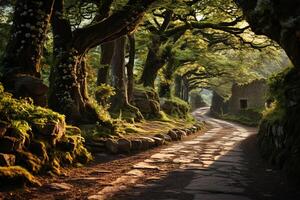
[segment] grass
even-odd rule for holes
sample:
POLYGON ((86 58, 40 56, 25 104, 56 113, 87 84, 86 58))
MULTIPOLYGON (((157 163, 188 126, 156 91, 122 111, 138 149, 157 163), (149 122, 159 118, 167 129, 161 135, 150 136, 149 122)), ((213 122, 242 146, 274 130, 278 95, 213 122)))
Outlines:
POLYGON ((236 122, 249 126, 257 126, 259 125, 263 115, 262 114, 262 109, 246 109, 248 110, 243 110, 236 114, 227 113, 225 114, 216 116, 222 119, 236 122))
POLYGON ((190 116, 186 119, 179 119, 168 115, 162 112, 162 118, 153 119, 149 120, 143 120, 139 122, 131 123, 127 122, 123 120, 115 120, 115 123, 117 123, 118 130, 112 133, 102 127, 98 127, 95 125, 90 125, 85 127, 81 127, 83 130, 85 137, 89 139, 105 138, 118 137, 125 137, 130 138, 140 136, 152 136, 159 133, 165 133, 174 128, 179 128, 189 127, 194 124, 195 120, 190 116))

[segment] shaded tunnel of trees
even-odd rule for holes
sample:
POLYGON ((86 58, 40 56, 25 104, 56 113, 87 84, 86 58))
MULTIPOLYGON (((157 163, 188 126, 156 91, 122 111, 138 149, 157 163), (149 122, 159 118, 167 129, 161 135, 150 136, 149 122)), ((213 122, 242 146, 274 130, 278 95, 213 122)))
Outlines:
MULTIPOLYGON (((26 0, 0 1, 0 80, 6 96, 2 98, 0 123, 6 130, 12 121, 20 119, 3 108, 9 104, 4 104, 11 92, 13 99, 23 99, 21 105, 28 103, 40 112, 50 114, 45 117, 47 126, 57 120, 55 135, 66 131, 66 123, 74 125, 97 124, 110 133, 116 132, 119 128, 113 120, 124 117, 133 123, 151 118, 162 119, 166 113, 183 119, 188 112, 188 103, 193 93, 208 89, 222 96, 228 96, 228 90, 233 83, 244 84, 260 78, 269 78, 273 72, 280 72, 270 78, 269 99, 273 106, 265 112, 260 125, 259 138, 259 145, 263 155, 292 174, 300 175, 299 127, 300 115, 300 2, 292 0, 249 0, 177 0, 173 1, 149 0, 145 1, 133 0, 108 0, 104 1, 90 0, 26 0), (283 69, 288 64, 286 54, 294 66, 283 69), (175 113, 173 107, 178 108, 175 113)), ((31 127, 37 127, 35 120, 26 123, 31 127)), ((72 155, 78 160, 82 154, 72 155)), ((42 130, 42 127, 31 130, 42 130)))

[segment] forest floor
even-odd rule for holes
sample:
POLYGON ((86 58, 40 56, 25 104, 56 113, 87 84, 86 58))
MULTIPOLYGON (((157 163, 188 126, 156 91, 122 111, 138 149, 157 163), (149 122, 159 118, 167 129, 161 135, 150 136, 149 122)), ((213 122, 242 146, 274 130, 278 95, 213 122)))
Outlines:
POLYGON ((261 158, 257 150, 256 141, 256 135, 257 129, 203 116, 204 110, 200 109, 193 113, 198 119, 204 117, 209 125, 209 130, 200 132, 181 141, 133 155, 119 155, 97 154, 94 161, 87 166, 67 169, 64 176, 58 177, 40 177, 43 183, 41 188, 28 188, 24 190, 0 193, 0 199, 11 199, 15 200, 22 199, 53 199, 57 200, 68 199, 99 199, 121 199, 152 200, 156 199, 169 200, 175 199, 190 200, 194 199, 209 200, 287 200, 300 199, 300 186, 287 181, 284 173, 273 168, 261 158))

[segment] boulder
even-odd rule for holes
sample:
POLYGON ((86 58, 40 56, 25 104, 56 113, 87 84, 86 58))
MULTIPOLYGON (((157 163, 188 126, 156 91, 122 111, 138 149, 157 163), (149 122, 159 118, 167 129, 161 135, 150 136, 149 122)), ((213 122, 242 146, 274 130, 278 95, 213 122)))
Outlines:
POLYGON ((187 135, 191 135, 193 132, 190 128, 186 128, 188 129, 185 129, 185 131, 187 135))
POLYGON ((166 134, 174 141, 178 140, 178 137, 175 131, 173 130, 168 130, 170 131, 166 134))
POLYGON ((0 139, 0 152, 3 153, 12 153, 16 151, 17 150, 22 148, 22 143, 15 138, 13 137, 5 136, 0 139))
POLYGON ((161 102, 161 109, 166 113, 169 115, 177 117, 183 118, 187 117, 189 110, 189 105, 185 102, 182 100, 177 98, 171 99, 167 99, 163 98, 161 102))
POLYGON ((117 140, 118 146, 118 152, 129 153, 131 150, 132 146, 131 141, 123 138, 117 140))
POLYGON ((35 105, 37 105, 45 107, 47 104, 47 96, 48 86, 45 85, 41 79, 32 76, 24 75, 19 75, 12 80, 14 83, 14 87, 12 92, 17 98, 20 97, 28 97, 32 98, 35 105))
POLYGON ((143 148, 143 144, 141 140, 139 139, 133 139, 132 141, 131 139, 132 150, 137 151, 144 149, 143 148))
POLYGON ((164 134, 164 140, 168 142, 171 142, 172 140, 172 139, 168 134, 164 134))
POLYGON ((29 152, 24 151, 22 150, 18 150, 15 155, 16 155, 16 164, 23 167, 31 172, 37 173, 40 172, 40 171, 42 167, 42 161, 35 155, 29 152))
POLYGON ((164 144, 165 142, 163 138, 155 137, 150 137, 155 141, 155 145, 158 146, 160 146, 164 144))
POLYGON ((23 186, 26 184, 28 184, 32 186, 41 186, 41 183, 34 177, 25 169, 21 167, 17 166, 12 166, 8 167, 0 167, 0 187, 7 187, 12 186, 14 187, 23 186))
POLYGON ((53 144, 57 143, 55 142, 60 139, 64 134, 66 129, 65 128, 65 124, 60 122, 57 123, 53 122, 49 122, 45 124, 41 124, 37 123, 33 124, 32 128, 35 134, 44 138, 50 139, 50 140, 53 144))
POLYGON ((118 151, 118 144, 116 140, 112 139, 108 139, 105 143, 106 148, 112 153, 117 153, 118 151))
POLYGON ((176 133, 179 140, 181 140, 185 137, 187 136, 186 132, 182 130, 177 130, 176 133))
POLYGON ((56 146, 59 150, 67 152, 73 152, 75 150, 76 146, 76 142, 74 138, 70 137, 66 137, 62 140, 57 141, 56 146))
POLYGON ((142 137, 138 138, 142 141, 142 150, 146 150, 155 146, 155 140, 151 138, 147 137, 142 137))
POLYGON ((15 155, 11 154, 6 154, 0 153, 0 166, 4 166, 7 167, 15 165, 15 159, 16 161, 15 155))
POLYGON ((147 118, 159 117, 160 115, 160 107, 159 98, 155 90, 146 88, 142 89, 138 89, 136 87, 133 96, 134 96, 132 104, 138 108, 143 115, 144 116, 147 118))
POLYGON ((164 139, 164 135, 162 134, 157 134, 153 136, 159 138, 164 139))
POLYGON ((49 159, 45 143, 41 141, 40 141, 35 140, 31 141, 29 148, 30 152, 31 152, 39 157, 42 162, 50 161, 49 160, 49 159))

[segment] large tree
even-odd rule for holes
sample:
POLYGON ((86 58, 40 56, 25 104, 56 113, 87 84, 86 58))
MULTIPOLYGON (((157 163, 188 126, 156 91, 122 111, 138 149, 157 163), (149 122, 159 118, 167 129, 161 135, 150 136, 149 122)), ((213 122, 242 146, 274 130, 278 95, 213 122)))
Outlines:
POLYGON ((32 97, 35 103, 41 105, 45 105, 45 94, 47 91, 47 87, 39 79, 41 75, 41 61, 44 43, 46 38, 51 16, 52 15, 54 0, 47 0, 43 1, 39 0, 17 0, 15 3, 11 32, 1 66, 1 81, 4 85, 5 89, 13 93, 15 97, 24 96, 32 97))
POLYGON ((85 55, 90 49, 106 42, 108 42, 118 38, 134 30, 142 18, 147 8, 156 0, 143 1, 133 0, 129 0, 127 4, 117 11, 108 17, 100 21, 96 18, 90 25, 72 30, 70 25, 70 21, 64 17, 64 7, 63 0, 57 0, 54 7, 55 11, 52 18, 52 22, 54 38, 54 48, 56 60, 51 73, 50 85, 49 104, 51 108, 66 115, 68 120, 75 123, 78 122, 94 122, 100 119, 97 113, 90 101, 86 90, 85 81, 80 80, 86 78, 86 71, 83 63, 85 55))

